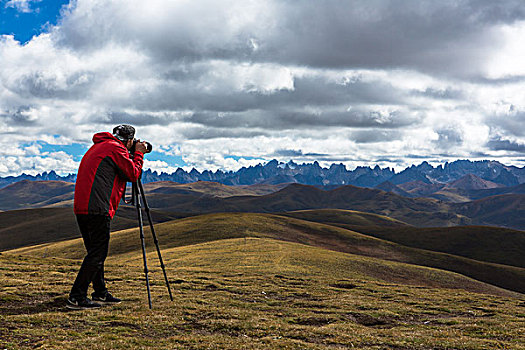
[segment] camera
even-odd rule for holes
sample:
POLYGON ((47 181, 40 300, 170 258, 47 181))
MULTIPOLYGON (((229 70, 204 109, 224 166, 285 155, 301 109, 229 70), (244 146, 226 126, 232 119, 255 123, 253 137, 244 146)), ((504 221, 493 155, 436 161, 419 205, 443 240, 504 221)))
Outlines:
MULTIPOLYGON (((137 139, 134 139, 133 142, 132 148, 130 149, 130 153, 133 154, 135 152, 137 141, 138 143, 137 139)), ((149 142, 145 141, 144 141, 146 145, 147 151, 146 149, 146 153, 150 153, 152 150, 152 146, 149 142)))

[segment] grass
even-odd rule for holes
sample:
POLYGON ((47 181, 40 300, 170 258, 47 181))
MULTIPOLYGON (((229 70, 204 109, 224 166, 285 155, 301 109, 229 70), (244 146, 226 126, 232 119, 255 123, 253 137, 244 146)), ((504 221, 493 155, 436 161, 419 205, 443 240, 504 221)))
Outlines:
POLYGON ((400 276, 404 273, 408 275, 434 276, 440 279, 467 279, 453 273, 326 250, 316 247, 264 238, 246 237, 219 240, 163 249, 163 253, 174 294, 174 303, 169 300, 160 269, 153 253, 149 252, 154 310, 148 309, 140 251, 128 251, 112 254, 106 264, 109 289, 125 300, 122 304, 95 311, 69 311, 64 307, 65 299, 80 264, 78 260, 6 253, 0 254, 0 348, 5 349, 242 349, 319 349, 342 348, 381 349, 524 349, 525 300, 521 297, 501 296, 473 293, 458 289, 435 288, 423 285, 407 285, 400 276), (374 272, 385 271, 389 271, 374 277, 374 272))
MULTIPOLYGON (((453 272, 416 265, 414 259, 442 265, 457 266, 506 278, 505 273, 515 273, 519 281, 523 269, 486 263, 445 254, 410 248, 338 227, 278 215, 246 213, 225 213, 195 216, 155 225, 175 300, 170 302, 151 238, 147 242, 153 305, 152 311, 148 307, 139 236, 136 228, 112 233, 106 275, 110 291, 125 300, 122 304, 89 311, 72 311, 65 308, 65 301, 85 252, 80 239, 22 248, 0 253, 0 349, 331 349, 335 348, 380 349, 525 349, 525 295, 498 288, 453 272)), ((362 212, 324 212, 331 220, 345 225, 381 223, 384 227, 411 228, 400 222, 362 212)), ((314 213, 318 220, 324 213, 314 213)))
MULTIPOLYGON (((0 213, 0 251, 13 249, 31 245, 49 242, 58 241, 80 237, 75 216, 71 207, 64 208, 39 208, 12 210, 0 213)), ((112 226, 115 231, 137 226, 137 218, 136 209, 130 206, 121 205, 118 210, 112 222, 112 226)), ((156 210, 152 210, 152 215, 157 223, 174 219, 180 216, 175 213, 165 213, 156 210)))
POLYGON ((423 228, 411 226, 387 217, 368 213, 354 211, 334 209, 322 209, 320 210, 308 210, 283 213, 278 214, 305 220, 327 224, 348 229, 411 247, 447 253, 462 256, 476 260, 521 267, 525 267, 525 261, 522 256, 525 249, 525 232, 521 231, 497 227, 483 226, 466 226, 423 228))
POLYGON ((289 184, 267 185, 263 184, 251 185, 244 185, 230 186, 215 182, 209 181, 199 181, 185 184, 181 184, 170 181, 159 181, 144 184, 144 190, 148 196, 154 193, 174 194, 175 193, 183 194, 204 195, 219 197, 242 196, 250 195, 251 196, 263 195, 275 192, 287 186, 289 184))
POLYGON ((411 226, 401 221, 393 219, 389 217, 365 212, 349 210, 335 209, 318 209, 314 210, 303 210, 281 213, 278 214, 305 220, 330 224, 340 224, 351 225, 357 227, 373 227, 377 226, 381 227, 396 228, 411 226))
MULTIPOLYGON (((276 215, 251 213, 221 213, 196 216, 167 222, 156 225, 156 231, 163 249, 196 244, 217 240, 248 237, 270 238, 304 244, 342 252, 454 271, 497 286, 519 292, 525 291, 525 269, 516 267, 483 262, 453 255, 408 247, 338 227, 276 215)), ((17 252, 42 256, 81 259, 84 255, 84 247, 81 239, 18 249, 17 252)), ((136 254, 140 249, 139 233, 137 229, 129 229, 114 233, 110 254, 136 254)), ((471 288, 477 292, 487 289, 478 285, 472 287, 470 283, 458 282, 456 288, 471 288)), ((494 288, 488 287, 494 294, 494 288)))

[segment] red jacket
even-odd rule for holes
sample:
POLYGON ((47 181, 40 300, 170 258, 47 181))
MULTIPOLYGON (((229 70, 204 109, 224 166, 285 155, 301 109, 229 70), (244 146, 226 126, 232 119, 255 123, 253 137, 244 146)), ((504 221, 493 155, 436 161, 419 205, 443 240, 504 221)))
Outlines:
POLYGON ((76 180, 74 200, 74 214, 88 214, 109 215, 112 219, 126 190, 126 182, 135 182, 140 177, 143 163, 143 153, 136 151, 132 159, 127 149, 122 142, 117 139, 109 132, 102 132, 94 135, 93 140, 94 144, 82 158, 76 180))

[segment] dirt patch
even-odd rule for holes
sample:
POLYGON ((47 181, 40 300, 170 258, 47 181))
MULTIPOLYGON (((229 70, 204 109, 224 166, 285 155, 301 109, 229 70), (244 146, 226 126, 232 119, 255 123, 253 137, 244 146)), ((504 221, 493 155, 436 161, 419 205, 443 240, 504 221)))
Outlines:
POLYGON ((345 282, 337 282, 339 283, 330 284, 329 286, 334 288, 345 289, 353 289, 359 286, 356 285, 351 283, 345 282))
POLYGON ((336 321, 336 320, 331 318, 325 317, 300 317, 295 319, 290 322, 290 323, 295 324, 309 326, 323 326, 327 325, 336 321))
POLYGON ((349 320, 356 323, 369 327, 378 328, 394 328, 397 324, 393 318, 388 317, 384 316, 376 317, 371 315, 353 312, 354 313, 349 313, 345 315, 345 319, 349 320))
POLYGON ((209 284, 205 286, 203 290, 208 291, 215 291, 219 290, 219 287, 217 285, 213 284, 209 284))

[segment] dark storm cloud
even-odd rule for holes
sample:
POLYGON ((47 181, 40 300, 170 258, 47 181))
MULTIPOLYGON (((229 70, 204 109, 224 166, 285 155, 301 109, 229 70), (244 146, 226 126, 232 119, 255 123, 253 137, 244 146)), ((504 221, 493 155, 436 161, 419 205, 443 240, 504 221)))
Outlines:
POLYGON ((14 110, 10 111, 10 110, 3 112, 5 113, 0 113, 0 120, 3 119, 6 124, 12 127, 15 126, 32 126, 37 124, 37 120, 31 114, 32 106, 21 106, 14 110))
POLYGON ((303 157, 318 157, 325 158, 330 156, 330 154, 314 153, 309 152, 307 153, 303 153, 303 151, 299 149, 300 150, 288 149, 279 149, 274 152, 273 155, 279 157, 285 157, 294 158, 303 157))
POLYGON ((486 117, 486 124, 490 127, 492 132, 498 134, 502 134, 501 133, 518 137, 525 137, 525 129, 524 125, 525 119, 525 111, 518 109, 515 105, 510 105, 507 111, 504 113, 493 115, 486 117))
POLYGON ((476 77, 470 80, 471 82, 475 84, 494 85, 499 85, 516 84, 525 82, 525 75, 515 75, 511 76, 507 76, 498 78, 476 77))
POLYGON ((407 100, 408 94, 401 90, 384 81, 365 81, 358 79, 345 84, 327 80, 326 78, 320 77, 303 77, 294 79, 294 91, 283 90, 278 92, 274 95, 261 95, 259 98, 261 106, 273 103, 280 105, 284 105, 293 101, 300 105, 338 105, 346 103, 349 104, 402 104, 407 100))
POLYGON ((407 154, 406 156, 407 158, 416 159, 426 159, 424 160, 428 159, 428 155, 414 154, 407 154))
POLYGON ((303 106, 307 105, 325 107, 330 106, 364 104, 391 105, 405 104, 409 97, 409 93, 393 86, 387 82, 380 81, 368 82, 358 80, 346 84, 338 83, 321 76, 310 76, 294 78, 293 90, 281 89, 268 93, 257 91, 236 90, 224 88, 220 86, 209 87, 207 91, 203 89, 200 82, 205 77, 199 76, 193 81, 167 81, 163 83, 154 91, 136 96, 130 102, 130 106, 142 110, 204 110, 222 112, 239 112, 257 109, 272 110, 290 106, 303 106))
POLYGON ((436 130, 438 136, 438 140, 433 142, 441 149, 449 149, 453 147, 460 146, 463 142, 463 138, 460 131, 452 128, 448 128, 444 129, 436 130))
POLYGON ((487 147, 488 147, 492 150, 501 151, 501 150, 521 153, 525 153, 525 144, 522 144, 499 138, 500 139, 495 139, 491 140, 487 143, 487 147))
POLYGON ((450 88, 442 89, 428 88, 423 91, 419 91, 413 90, 412 94, 416 96, 422 96, 429 97, 433 99, 442 100, 457 100, 465 98, 465 94, 462 90, 450 88))
POLYGON ((350 139, 358 143, 365 143, 388 142, 402 139, 404 135, 400 130, 361 130, 350 133, 350 139))
POLYGON ((431 1, 412 0, 402 1, 379 0, 365 1, 332 1, 304 0, 299 4, 295 1, 264 2, 243 10, 256 18, 239 24, 230 20, 230 14, 240 3, 228 2, 219 6, 212 2, 207 5, 190 5, 166 4, 160 17, 153 21, 142 20, 140 11, 133 9, 134 4, 99 4, 83 6, 62 20, 59 36, 62 44, 81 50, 103 47, 107 41, 118 42, 125 45, 136 44, 147 50, 156 61, 196 61, 204 59, 236 59, 254 62, 271 62, 327 68, 406 68, 442 74, 475 74, 483 64, 489 49, 497 48, 500 43, 490 28, 502 24, 510 24, 525 18, 525 9, 521 0, 494 1, 461 1, 453 0, 431 1))
POLYGON ((23 75, 17 79, 11 84, 5 86, 13 92, 23 97, 30 98, 37 97, 35 98, 52 99, 58 98, 61 99, 76 99, 85 97, 86 91, 90 91, 94 84, 95 74, 91 72, 75 72, 62 81, 57 75, 47 74, 42 71, 34 71, 23 75))
POLYGON ((398 111, 384 112, 375 110, 357 109, 358 108, 347 111, 343 110, 329 111, 325 110, 316 112, 285 110, 268 111, 256 110, 238 113, 229 113, 199 112, 185 118, 185 121, 214 127, 229 128, 260 128, 270 130, 298 129, 316 127, 360 127, 365 128, 372 127, 388 129, 391 128, 400 128, 418 123, 419 119, 418 115, 398 111))
POLYGON ((164 126, 168 125, 177 119, 166 113, 160 115, 154 114, 142 113, 138 113, 134 114, 120 111, 115 112, 111 111, 99 116, 94 116, 92 120, 96 122, 115 124, 130 124, 140 126, 153 125, 157 125, 164 126))
POLYGON ((251 138, 259 136, 270 136, 270 134, 266 132, 246 129, 242 128, 237 129, 227 128, 220 128, 206 127, 203 126, 199 127, 195 127, 185 128, 179 131, 183 137, 189 140, 206 140, 220 138, 232 138, 236 139, 243 138, 251 138))
POLYGON ((263 50, 258 54, 266 59, 320 67, 406 68, 432 72, 436 74, 456 74, 475 73, 486 57, 486 49, 497 47, 498 41, 490 32, 491 26, 503 23, 511 23, 525 18, 525 11, 522 1, 437 1, 433 2, 416 0, 408 1, 323 1, 312 0, 301 2, 301 7, 291 0, 285 8, 285 21, 278 25, 279 35, 270 39, 267 50, 263 50))

